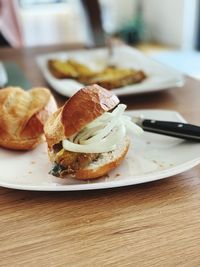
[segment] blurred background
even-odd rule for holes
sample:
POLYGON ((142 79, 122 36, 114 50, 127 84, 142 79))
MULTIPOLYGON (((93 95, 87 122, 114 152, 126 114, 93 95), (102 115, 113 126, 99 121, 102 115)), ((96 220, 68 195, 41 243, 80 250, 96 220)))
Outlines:
POLYGON ((107 45, 110 40, 119 40, 137 48, 151 57, 163 63, 173 67, 193 77, 200 78, 200 0, 110 0, 4 0, 0 0, 0 46, 24 47, 28 47, 48 45, 69 44, 80 43, 86 46, 103 45, 107 45))

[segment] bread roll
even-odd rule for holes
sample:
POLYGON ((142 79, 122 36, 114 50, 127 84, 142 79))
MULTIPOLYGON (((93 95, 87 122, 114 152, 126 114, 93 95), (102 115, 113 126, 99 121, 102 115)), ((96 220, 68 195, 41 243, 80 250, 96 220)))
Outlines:
POLYGON ((0 90, 0 146, 11 149, 18 150, 29 150, 34 148, 41 142, 43 134, 43 127, 49 116, 51 114, 56 111, 57 107, 56 103, 51 93, 48 89, 39 87, 26 91, 18 87, 8 87, 0 90))
POLYGON ((68 100, 63 107, 58 110, 52 115, 50 117, 46 123, 44 129, 47 142, 49 155, 50 159, 54 165, 50 173, 57 177, 64 178, 70 176, 79 179, 90 179, 99 178, 118 166, 124 158, 129 148, 129 138, 125 137, 121 144, 117 144, 116 149, 112 151, 101 153, 82 153, 65 150, 62 145, 62 141, 78 133, 91 122, 103 114, 103 113, 113 109, 119 103, 119 99, 111 92, 97 85, 92 85, 81 89, 68 100))

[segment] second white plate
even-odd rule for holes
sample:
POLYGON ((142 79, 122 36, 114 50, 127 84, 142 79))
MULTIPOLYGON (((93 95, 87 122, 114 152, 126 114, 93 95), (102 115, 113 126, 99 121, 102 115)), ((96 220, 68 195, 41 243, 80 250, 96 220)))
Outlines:
POLYGON ((85 50, 79 50, 64 52, 60 52, 48 54, 44 54, 37 57, 37 62, 40 69, 46 81, 50 84, 52 88, 62 95, 70 97, 78 90, 84 85, 72 79, 58 79, 54 78, 48 69, 47 64, 48 59, 59 59, 63 60, 72 59, 76 60, 81 63, 85 64, 94 70, 99 70, 104 68, 107 64, 109 62, 118 67, 130 68, 143 70, 148 76, 144 81, 138 84, 130 85, 115 89, 112 90, 117 96, 124 95, 137 94, 142 93, 153 92, 170 88, 174 87, 174 88, 182 86, 184 84, 184 80, 183 75, 179 72, 173 69, 155 61, 146 56, 137 50, 128 46, 122 45, 124 46, 118 46, 114 48, 113 55, 111 59, 109 59, 108 50, 105 48, 85 50))

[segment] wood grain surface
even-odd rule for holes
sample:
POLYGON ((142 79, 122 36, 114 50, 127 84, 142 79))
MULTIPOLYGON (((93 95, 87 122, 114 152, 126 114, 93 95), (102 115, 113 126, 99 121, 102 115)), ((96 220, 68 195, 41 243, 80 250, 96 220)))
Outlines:
MULTIPOLYGON (((200 266, 200 165, 186 172, 159 181, 128 187, 94 191, 72 192, 32 192, 0 188, 0 266, 76 266, 80 267, 91 266, 176 266, 200 266)), ((190 122, 200 124, 200 81, 196 81, 190 78, 186 78, 186 83, 183 88, 166 90, 162 92, 133 96, 121 97, 121 101, 127 104, 129 109, 157 108, 177 110, 190 122)), ((13 61, 17 62, 33 85, 47 85, 41 75, 35 63, 35 56, 40 53, 60 50, 66 47, 54 47, 44 48, 20 50, 8 49, 0 49, 0 59, 13 61)), ((54 93, 59 105, 66 99, 54 93)))

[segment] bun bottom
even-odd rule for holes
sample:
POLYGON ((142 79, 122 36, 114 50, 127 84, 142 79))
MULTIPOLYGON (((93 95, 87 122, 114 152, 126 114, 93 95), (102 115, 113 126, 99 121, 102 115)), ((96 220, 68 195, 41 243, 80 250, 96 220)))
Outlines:
POLYGON ((86 180, 99 178, 105 175, 112 170, 121 164, 127 153, 129 148, 130 141, 128 137, 126 137, 126 138, 122 144, 118 145, 118 147, 113 151, 105 153, 101 153, 97 160, 96 160, 83 169, 79 169, 75 174, 75 178, 82 180, 86 180))

